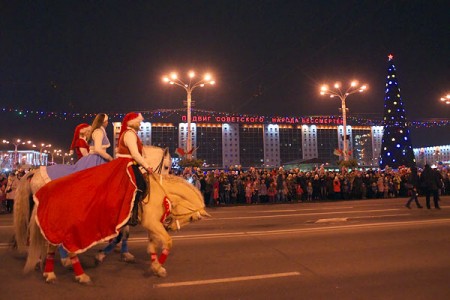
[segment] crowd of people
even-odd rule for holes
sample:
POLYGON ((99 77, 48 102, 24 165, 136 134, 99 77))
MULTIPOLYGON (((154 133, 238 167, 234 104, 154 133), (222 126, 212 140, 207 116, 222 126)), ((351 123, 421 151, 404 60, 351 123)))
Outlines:
MULTIPOLYGON (((350 200, 384 198, 410 197, 422 195, 429 198, 433 195, 433 199, 442 195, 450 195, 450 170, 444 168, 432 170, 427 164, 424 169, 410 168, 401 168, 397 170, 388 169, 384 171, 370 169, 364 170, 349 170, 332 171, 326 170, 322 167, 309 171, 301 171, 297 169, 286 170, 282 168, 274 169, 262 169, 250 168, 246 170, 239 168, 226 170, 203 171, 199 168, 188 168, 179 176, 183 176, 200 190, 204 196, 206 206, 241 204, 300 202, 339 200, 350 200)), ((0 174, 0 199, 2 203, 0 213, 11 213, 14 205, 14 192, 21 177, 26 171, 18 170, 7 174, 0 174)), ((410 198, 412 200, 405 205, 410 208, 410 202, 416 199, 410 198)))
POLYGON ((276 203, 321 201, 330 200, 341 200, 408 197, 419 193, 426 196, 450 194, 450 171, 444 168, 440 169, 431 169, 427 164, 423 171, 416 168, 401 168, 397 170, 388 169, 383 171, 369 169, 365 170, 352 170, 328 171, 322 167, 309 171, 301 171, 297 169, 286 170, 282 168, 274 169, 259 169, 251 168, 245 171, 241 169, 219 170, 203 172, 199 169, 186 169, 182 175, 200 189, 204 196, 206 206, 238 204, 276 203), (414 178, 412 174, 417 174, 418 179, 414 178))
MULTIPOLYGON (((427 208, 430 208, 430 199, 432 195, 435 207, 439 209, 438 200, 440 195, 450 194, 450 169, 446 168, 431 169, 429 165, 425 165, 423 169, 399 167, 396 171, 388 167, 384 170, 373 169, 353 170, 327 170, 322 166, 309 171, 294 169, 286 170, 282 168, 264 169, 250 168, 244 171, 241 167, 203 172, 200 168, 187 168, 180 174, 197 187, 204 196, 206 206, 241 204, 300 202, 339 200, 410 197, 406 205, 409 209, 412 200, 420 207, 417 197, 421 194, 425 195, 427 208)), ((79 171, 113 161, 113 157, 105 151, 110 145, 105 129, 108 124, 108 116, 100 112, 91 125, 84 123, 78 125, 75 129, 73 140, 70 149, 77 154, 78 161, 73 165, 57 165, 49 167, 41 167, 40 170, 46 182, 75 173, 79 171)), ((133 169, 136 180, 142 181, 138 164, 149 173, 153 172, 141 155, 143 145, 136 134, 143 119, 141 114, 129 113, 124 119, 120 135, 124 137, 123 143, 116 149, 118 157, 110 167, 120 162, 127 163, 130 159, 134 162, 133 169)), ((21 178, 26 172, 20 169, 4 174, 0 174, 0 213, 9 213, 13 211, 15 191, 21 178)), ((129 224, 137 225, 137 200, 134 204, 129 224)), ((136 200, 141 197, 142 187, 138 191, 136 200)), ((145 185, 140 181, 139 186, 145 185)))
POLYGON ((6 173, 0 173, 0 213, 4 214, 13 212, 14 202, 15 193, 20 179, 25 173, 25 171, 21 169, 6 173))

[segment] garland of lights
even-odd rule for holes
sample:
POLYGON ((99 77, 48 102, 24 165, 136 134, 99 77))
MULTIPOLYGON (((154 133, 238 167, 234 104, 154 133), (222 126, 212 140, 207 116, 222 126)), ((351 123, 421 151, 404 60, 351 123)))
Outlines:
MULTIPOLYGON (((9 108, 4 107, 0 109, 0 113, 9 113, 13 114, 17 117, 28 118, 32 117, 37 118, 40 120, 49 119, 57 119, 61 120, 78 119, 82 120, 87 119, 91 120, 98 114, 96 113, 64 112, 59 112, 36 110, 31 109, 9 108)), ((150 118, 155 117, 163 118, 168 118, 175 114, 181 117, 186 113, 186 108, 178 108, 176 109, 159 109, 148 111, 140 111, 144 117, 150 118)), ((408 121, 406 122, 409 127, 420 128, 428 128, 450 126, 450 119, 444 119, 446 120, 422 121, 408 121)), ((371 119, 367 119, 356 117, 347 117, 351 124, 362 126, 384 126, 383 120, 371 119)), ((235 115, 231 113, 220 112, 209 110, 193 109, 191 110, 195 113, 209 114, 213 116, 226 116, 235 115)), ((120 112, 105 112, 113 119, 122 120, 126 113, 120 112)), ((257 117, 256 115, 246 114, 237 114, 241 117, 257 117)), ((277 116, 264 117, 269 120, 277 116)), ((332 118, 339 118, 339 116, 326 116, 332 118)), ((312 116, 304 116, 308 118, 312 116)))

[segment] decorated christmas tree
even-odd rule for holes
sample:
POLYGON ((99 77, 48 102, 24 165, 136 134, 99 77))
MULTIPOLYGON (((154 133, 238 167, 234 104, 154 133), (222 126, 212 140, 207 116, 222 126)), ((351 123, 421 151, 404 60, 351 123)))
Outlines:
POLYGON ((393 56, 389 54, 388 69, 386 84, 384 103, 384 127, 381 152, 380 164, 380 168, 383 169, 387 166, 393 168, 397 168, 400 166, 410 167, 415 166, 415 160, 412 145, 410 138, 410 132, 407 126, 406 115, 403 102, 400 93, 393 56))

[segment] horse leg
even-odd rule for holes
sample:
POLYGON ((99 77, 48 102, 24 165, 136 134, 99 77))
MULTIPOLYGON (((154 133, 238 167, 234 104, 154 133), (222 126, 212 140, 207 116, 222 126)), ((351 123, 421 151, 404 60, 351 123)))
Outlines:
POLYGON ((164 267, 163 267, 159 261, 157 251, 158 251, 157 247, 157 243, 152 237, 151 239, 149 234, 149 241, 147 251, 150 255, 151 262, 150 263, 150 267, 149 271, 151 272, 155 275, 159 277, 165 277, 167 276, 167 272, 164 267))
POLYGON ((125 262, 132 263, 136 262, 135 261, 135 257, 129 252, 128 247, 129 230, 129 226, 128 225, 124 227, 120 230, 123 232, 121 250, 121 260, 125 262))
POLYGON ((121 242, 121 246, 119 250, 121 254, 121 260, 125 262, 131 263, 135 262, 135 257, 128 250, 128 243, 127 243, 129 235, 129 226, 125 226, 120 230, 118 235, 110 241, 108 245, 104 249, 99 251, 95 256, 95 260, 96 264, 102 263, 108 254, 115 250, 117 245, 121 242))
POLYGON ((76 254, 72 253, 69 253, 69 257, 70 257, 73 268, 75 275, 75 280, 80 283, 83 284, 91 284, 92 282, 90 278, 84 271, 78 258, 76 254))
POLYGON ((71 266, 71 261, 68 255, 68 253, 62 246, 58 246, 58 249, 60 256, 62 266, 67 268, 71 266))
POLYGON ((56 246, 52 245, 49 244, 47 248, 47 255, 45 260, 45 264, 43 276, 45 279, 47 283, 52 283, 56 281, 56 276, 54 272, 54 262, 56 246))
POLYGON ((172 246, 172 239, 162 225, 160 232, 149 232, 149 236, 148 253, 150 254, 151 262, 150 268, 152 272, 156 275, 160 277, 167 277, 167 271, 163 266, 169 254, 170 250, 172 246), (157 245, 159 241, 162 246, 162 250, 159 258, 157 252, 158 250, 157 245))
POLYGON ((116 237, 110 240, 109 244, 102 250, 99 251, 95 256, 95 260, 96 264, 102 263, 108 254, 112 252, 118 244, 119 243, 121 242, 123 234, 122 229, 121 229, 116 237))

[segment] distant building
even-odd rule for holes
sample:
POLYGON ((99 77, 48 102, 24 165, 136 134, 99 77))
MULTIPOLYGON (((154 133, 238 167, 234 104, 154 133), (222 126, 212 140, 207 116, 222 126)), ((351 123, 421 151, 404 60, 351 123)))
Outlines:
POLYGON ((418 167, 422 167, 426 164, 433 165, 438 165, 440 162, 446 165, 450 165, 450 145, 442 145, 438 146, 432 146, 421 148, 415 148, 414 153, 418 167))
MULTIPOLYGON (((335 164, 340 158, 333 154, 334 150, 343 148, 342 136, 343 130, 341 117, 328 116, 296 117, 292 118, 238 115, 196 112, 191 119, 192 148, 196 150, 192 157, 204 159, 206 166, 221 168, 239 165, 246 167, 252 166, 261 167, 278 167, 288 162, 300 159, 306 160, 316 158, 324 163, 335 164)), ((175 152, 176 148, 186 149, 187 131, 186 116, 167 111, 152 116, 143 122, 139 135, 145 145, 152 145, 162 147, 168 147, 172 156, 176 156, 175 152)), ((349 148, 353 150, 351 156, 355 158, 361 166, 378 166, 383 130, 383 126, 373 125, 354 125, 350 124, 346 127, 349 135, 349 148)), ((114 147, 116 147, 121 123, 117 121, 114 125, 114 147)))
POLYGON ((40 153, 39 151, 29 150, 20 150, 16 153, 12 150, 7 151, 0 151, 0 164, 2 170, 11 170, 19 168, 19 167, 24 168, 30 168, 42 165, 48 165, 48 153, 40 153), (15 158, 15 154, 17 154, 17 158, 15 158))

